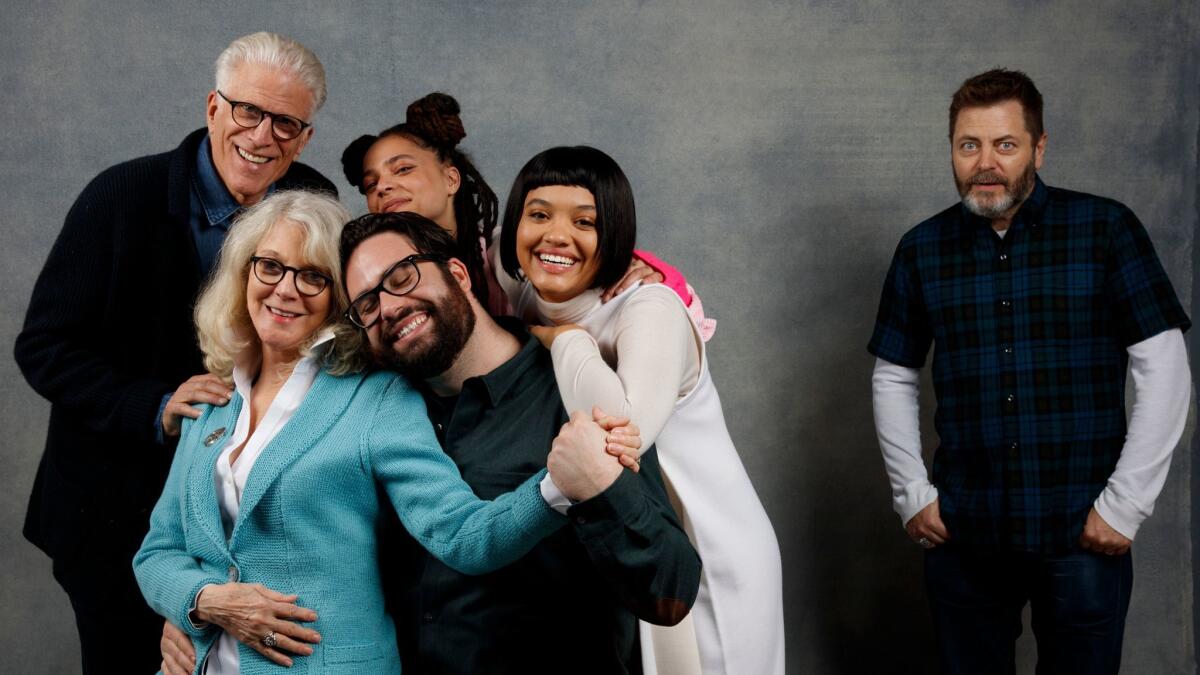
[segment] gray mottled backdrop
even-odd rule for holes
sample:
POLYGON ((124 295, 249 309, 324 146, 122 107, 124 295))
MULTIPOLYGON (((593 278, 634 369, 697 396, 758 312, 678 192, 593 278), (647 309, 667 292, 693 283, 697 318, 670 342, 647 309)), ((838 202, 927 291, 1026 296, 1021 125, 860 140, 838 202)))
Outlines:
MULTIPOLYGON (((10 355, 34 279, 73 199, 95 173, 117 161, 174 147, 186 132, 201 125, 214 56, 235 36, 264 28, 292 35, 313 48, 327 66, 330 96, 303 159, 334 178, 352 212, 365 206, 339 175, 338 156, 348 140, 400 120, 407 101, 437 89, 460 99, 469 136, 464 145, 501 196, 520 165, 534 153, 555 144, 592 143, 613 155, 632 177, 640 209, 641 244, 683 268, 720 324, 711 348, 712 367, 734 438, 778 532, 784 560, 789 673, 932 672, 932 639, 920 576, 920 556, 894 516, 870 421, 868 340, 882 279, 894 245, 904 230, 954 201, 944 117, 950 94, 965 77, 998 64, 1026 70, 1046 95, 1049 142, 1043 175, 1047 182, 1118 198, 1142 216, 1181 298, 1191 305, 1197 213, 1197 6, 1186 2, 809 2, 730 4, 676 0, 661 2, 420 3, 368 0, 355 3, 209 2, 169 10, 165 4, 51 0, 34 4, 6 2, 0 28, 0 171, 3 292, 0 328, 4 470, 0 472, 0 671, 24 673, 70 673, 78 664, 71 612, 44 556, 20 537, 20 523, 45 433, 48 405, 25 385, 10 355)), ((1125 673, 1195 673, 1190 452, 1179 451, 1158 507, 1135 545, 1136 580, 1126 639, 1125 673)), ((1031 663, 1030 641, 1022 639, 1022 662, 1031 663)))

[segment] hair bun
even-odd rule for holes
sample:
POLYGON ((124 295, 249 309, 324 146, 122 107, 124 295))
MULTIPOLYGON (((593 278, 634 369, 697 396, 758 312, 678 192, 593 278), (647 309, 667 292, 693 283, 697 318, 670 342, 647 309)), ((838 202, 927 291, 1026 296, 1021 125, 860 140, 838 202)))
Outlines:
POLYGON ((422 136, 435 147, 453 150, 466 135, 460 116, 460 108, 458 102, 452 96, 434 91, 409 105, 406 112, 406 125, 422 136))

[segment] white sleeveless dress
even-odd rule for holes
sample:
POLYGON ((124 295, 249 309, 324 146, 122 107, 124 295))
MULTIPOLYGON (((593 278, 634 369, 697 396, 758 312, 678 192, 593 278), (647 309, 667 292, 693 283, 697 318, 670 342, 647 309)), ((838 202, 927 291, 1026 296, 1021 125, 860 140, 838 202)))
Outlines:
MULTIPOLYGON (((729 435, 717 392, 710 376, 704 344, 697 334, 696 342, 701 359, 695 385, 680 397, 657 438, 643 438, 644 445, 655 444, 667 489, 703 564, 700 591, 688 621, 673 628, 640 623, 644 671, 649 675, 672 675, 695 672, 697 660, 686 652, 698 650, 698 665, 703 675, 782 675, 784 671, 784 636, 780 554, 775 534, 729 435)), ((523 284, 513 306, 519 316, 536 315, 581 325, 595 340, 602 358, 615 371, 617 364, 617 329, 621 312, 645 293, 658 293, 657 303, 668 293, 679 307, 679 317, 695 329, 679 297, 660 285, 634 287, 602 305, 596 293, 589 291, 594 300, 581 296, 560 305, 543 302, 529 284, 523 284)), ((556 371, 561 389, 574 379, 571 373, 558 373, 560 365, 556 358, 556 371)), ((579 400, 565 392, 563 400, 579 400)), ((678 320, 672 316, 661 316, 662 321, 678 320)))

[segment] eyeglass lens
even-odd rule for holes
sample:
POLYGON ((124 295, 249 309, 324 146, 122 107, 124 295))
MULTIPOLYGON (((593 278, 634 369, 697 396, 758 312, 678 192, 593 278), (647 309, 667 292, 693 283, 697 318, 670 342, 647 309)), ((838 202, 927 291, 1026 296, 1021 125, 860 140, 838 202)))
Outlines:
POLYGON ((308 269, 297 269, 286 266, 278 261, 271 258, 257 258, 254 262, 254 274, 263 284, 274 285, 281 281, 288 271, 294 272, 294 282, 297 291, 306 296, 314 296, 320 294, 325 288, 328 281, 326 277, 316 270, 308 269))
POLYGON ((255 128, 260 124, 265 114, 270 116, 273 134, 281 140, 289 140, 298 136, 303 129, 303 124, 298 120, 290 116, 272 113, 267 113, 251 104, 238 102, 232 105, 233 118, 236 123, 245 128, 255 128))
POLYGON ((394 296, 402 296, 407 294, 415 288, 419 282, 420 275, 416 262, 407 260, 399 263, 392 268, 377 288, 356 300, 351 306, 351 318, 361 327, 365 328, 373 324, 378 318, 380 307, 380 292, 386 292, 394 296))

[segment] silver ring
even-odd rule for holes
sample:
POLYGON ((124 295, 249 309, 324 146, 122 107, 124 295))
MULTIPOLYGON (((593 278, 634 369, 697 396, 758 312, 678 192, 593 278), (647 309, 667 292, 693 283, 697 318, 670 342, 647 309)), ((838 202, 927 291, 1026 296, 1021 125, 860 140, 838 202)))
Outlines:
POLYGON ((929 539, 925 537, 921 537, 917 542, 921 547, 928 549, 933 547, 935 545, 929 539))
POLYGON ((261 642, 268 648, 272 648, 276 647, 278 643, 275 631, 269 632, 261 638, 261 642))

